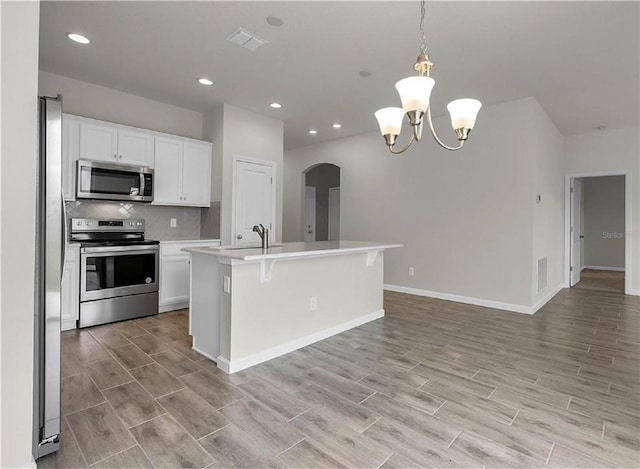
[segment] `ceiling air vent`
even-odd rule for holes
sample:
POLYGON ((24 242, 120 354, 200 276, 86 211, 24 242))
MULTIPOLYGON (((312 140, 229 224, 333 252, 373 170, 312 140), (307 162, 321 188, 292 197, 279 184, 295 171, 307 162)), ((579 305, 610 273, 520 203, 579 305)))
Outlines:
POLYGON ((226 37, 226 39, 247 49, 253 52, 262 46, 268 43, 268 41, 258 37, 251 33, 239 27, 238 29, 226 37))

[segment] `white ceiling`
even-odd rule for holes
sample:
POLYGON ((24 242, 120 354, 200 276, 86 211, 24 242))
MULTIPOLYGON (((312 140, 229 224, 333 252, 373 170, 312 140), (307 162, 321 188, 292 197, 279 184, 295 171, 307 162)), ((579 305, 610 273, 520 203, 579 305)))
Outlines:
MULTIPOLYGON (((419 1, 387 1, 179 2, 47 2, 41 2, 40 65, 43 70, 202 112, 223 102, 284 120, 286 149, 377 129, 373 113, 380 107, 400 105, 393 83, 411 74, 419 43, 419 1), (253 53, 224 39, 239 26, 270 42, 253 53), (93 40, 89 46, 81 46, 66 39, 65 32, 81 32, 93 40), (274 28, 265 21, 268 14, 283 18, 284 26, 274 28), (215 85, 207 88, 195 82, 201 75, 214 79, 215 85), (280 111, 267 107, 272 100, 284 104, 280 111), (361 69, 374 72, 368 79, 358 75, 361 69), (334 121, 344 125, 339 131, 330 127, 334 121), (308 128, 318 128, 318 135, 307 135, 308 128)), ((474 97, 489 105, 530 96, 535 96, 564 135, 587 132, 598 126, 613 128, 639 125, 640 41, 640 2, 502 2, 428 2, 427 3, 427 38, 436 84, 432 96, 433 114, 444 115, 446 102, 457 97, 474 97)))

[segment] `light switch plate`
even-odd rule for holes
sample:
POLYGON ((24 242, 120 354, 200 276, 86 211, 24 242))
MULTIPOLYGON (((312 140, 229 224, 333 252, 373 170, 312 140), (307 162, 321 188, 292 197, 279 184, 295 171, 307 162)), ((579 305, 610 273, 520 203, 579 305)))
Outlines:
POLYGON ((174 229, 177 225, 177 220, 175 218, 171 218, 170 221, 170 227, 174 227, 174 229))
POLYGON ((223 292, 226 293, 230 293, 230 276, 223 276, 223 292))

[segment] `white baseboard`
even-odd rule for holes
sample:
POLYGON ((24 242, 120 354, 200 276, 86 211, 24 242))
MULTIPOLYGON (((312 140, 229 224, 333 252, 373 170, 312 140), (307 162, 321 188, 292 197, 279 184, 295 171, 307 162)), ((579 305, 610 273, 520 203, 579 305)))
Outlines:
POLYGON ((610 271, 621 272, 625 272, 625 268, 623 267, 618 267, 598 266, 583 266, 581 270, 589 269, 594 270, 610 271))
POLYGON ((189 301, 183 301, 185 302, 180 302, 164 304, 165 305, 159 305, 159 313, 161 313, 178 310, 188 308, 189 306, 189 301))
POLYGON ((76 320, 68 320, 66 321, 62 321, 61 326, 61 330, 64 331, 75 329, 77 328, 77 324, 76 320))
POLYGON ((507 303, 484 299, 459 295, 412 288, 395 285, 385 284, 383 289, 398 292, 411 294, 462 303, 519 313, 532 315, 543 306, 565 286, 562 284, 550 291, 550 293, 537 302, 535 305, 531 306, 507 303))
POLYGON ((454 294, 444 293, 401 286, 395 285, 385 284, 383 289, 398 292, 411 294, 433 298, 480 306, 497 309, 526 314, 533 314, 529 306, 500 302, 472 297, 463 296, 454 294))
POLYGON ((556 295, 563 289, 565 288, 564 281, 557 286, 553 289, 550 290, 550 291, 531 307, 531 314, 534 314, 553 298, 556 295))
POLYGON ((221 357, 215 357, 199 349, 195 346, 192 346, 192 349, 198 353, 213 361, 217 363, 220 358, 221 357))
POLYGON ((629 295, 636 296, 640 296, 640 290, 636 289, 630 289, 627 294, 629 295))
POLYGON ((219 368, 224 372, 228 374, 231 374, 230 369, 230 362, 226 359, 220 356, 219 356, 216 361, 218 368, 219 368))
POLYGON ((385 310, 379 310, 335 326, 323 330, 279 345, 248 356, 237 360, 229 360, 221 356, 217 357, 216 361, 220 369, 229 374, 231 374, 291 352, 358 326, 385 316, 385 310))

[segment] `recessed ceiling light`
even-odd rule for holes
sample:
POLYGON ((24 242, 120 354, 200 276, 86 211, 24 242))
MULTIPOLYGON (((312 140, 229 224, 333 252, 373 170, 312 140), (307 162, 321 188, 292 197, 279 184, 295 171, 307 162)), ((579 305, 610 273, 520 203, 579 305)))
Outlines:
POLYGON ((280 18, 275 16, 271 16, 271 15, 266 18, 267 23, 273 26, 274 26, 278 27, 283 25, 284 23, 284 21, 280 18))
POLYGON ((341 128, 341 124, 339 123, 336 123, 332 124, 332 127, 335 129, 339 129, 341 128))
POLYGON ((276 102, 272 102, 271 104, 270 102, 270 107, 275 109, 279 109, 283 107, 282 106, 281 104, 276 102))
POLYGON ((363 70, 359 72, 359 75, 363 77, 368 77, 372 76, 372 72, 364 70, 363 70))
POLYGON ((309 129, 311 130, 308 130, 308 133, 312 135, 313 135, 317 134, 317 130, 313 129, 309 129))
POLYGON ((214 82, 207 78, 199 78, 197 81, 201 84, 203 85, 210 86, 214 84, 214 82))
POLYGON ((91 41, 86 37, 80 34, 74 33, 67 33, 66 36, 71 40, 78 43, 83 44, 89 44, 91 41))

